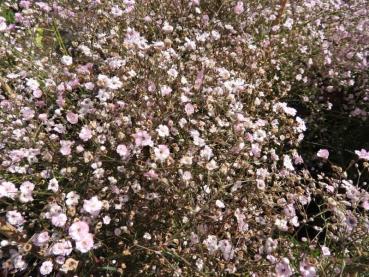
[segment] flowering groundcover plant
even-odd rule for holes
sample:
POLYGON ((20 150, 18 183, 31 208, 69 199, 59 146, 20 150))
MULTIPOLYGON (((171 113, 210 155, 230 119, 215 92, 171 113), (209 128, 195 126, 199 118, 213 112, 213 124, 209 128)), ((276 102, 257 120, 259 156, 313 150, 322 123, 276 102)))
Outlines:
POLYGON ((348 1, 299 0, 295 1, 145 0, 98 0, 72 1, 5 0, 0 3, 0 253, 2 276, 343 276, 368 272, 369 210, 368 176, 369 146, 365 143, 348 151, 350 157, 346 164, 335 162, 334 158, 340 144, 325 145, 331 123, 320 115, 331 112, 366 124, 369 110, 368 102, 369 10, 366 0, 348 1))

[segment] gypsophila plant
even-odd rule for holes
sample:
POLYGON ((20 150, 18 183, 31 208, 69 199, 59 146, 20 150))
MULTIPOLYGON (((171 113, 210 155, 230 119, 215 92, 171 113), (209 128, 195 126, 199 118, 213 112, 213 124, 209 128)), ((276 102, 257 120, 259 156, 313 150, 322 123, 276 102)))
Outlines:
POLYGON ((299 276, 348 276, 369 272, 369 193, 368 188, 369 144, 355 142, 353 149, 340 149, 342 140, 334 124, 356 120, 366 126, 369 110, 369 47, 369 6, 367 0, 271 0, 70 0, 50 1, 28 0, 0 2, 0 248, 1 276, 299 276), (329 155, 348 150, 349 158, 339 163, 329 155))

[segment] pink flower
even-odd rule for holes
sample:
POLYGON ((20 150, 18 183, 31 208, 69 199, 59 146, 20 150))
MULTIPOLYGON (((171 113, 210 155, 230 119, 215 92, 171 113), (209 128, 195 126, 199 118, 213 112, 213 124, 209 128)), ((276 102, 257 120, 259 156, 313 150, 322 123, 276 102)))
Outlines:
POLYGON ((60 143, 61 144, 60 153, 65 156, 70 155, 71 153, 71 147, 73 144, 73 142, 68 140, 61 140, 60 143))
POLYGON ((79 134, 79 138, 86 142, 87 141, 91 139, 92 137, 92 132, 87 126, 83 126, 79 134))
POLYGON ((11 182, 1 182, 0 185, 0 198, 3 197, 7 197, 13 199, 14 199, 18 192, 18 190, 15 185, 11 182))
POLYGON ((159 161, 163 161, 165 160, 169 157, 170 153, 170 152, 169 148, 165 145, 157 145, 159 146, 154 148, 154 152, 156 159, 161 160, 159 161))
POLYGON ((16 226, 18 226, 22 225, 25 221, 22 215, 18 211, 14 210, 12 211, 8 211, 6 214, 6 218, 9 224, 16 226))
POLYGON ((84 200, 84 202, 83 209, 88 213, 92 215, 97 215, 99 214, 102 207, 102 202, 98 200, 97 196, 94 196, 88 200, 84 200))
POLYGON ((329 156, 329 151, 326 149, 320 149, 317 153, 317 157, 327 160, 329 156))
POLYGON ((78 114, 76 114, 72 112, 68 112, 66 116, 67 121, 72 124, 77 124, 78 122, 78 114))
POLYGON ((48 233, 48 232, 45 231, 45 232, 40 233, 36 235, 33 241, 36 246, 41 246, 45 244, 49 241, 50 237, 48 233))
POLYGON ((316 268, 310 263, 305 259, 301 262, 300 263, 300 270, 301 276, 306 277, 313 277, 317 276, 316 273, 316 268))
POLYGON ((129 151, 127 147, 125 145, 121 144, 117 146, 116 152, 123 158, 125 158, 129 156, 129 151))
POLYGON ((41 266, 40 269, 40 274, 42 275, 46 275, 50 274, 53 270, 53 263, 50 261, 44 261, 41 266))
POLYGON ((188 116, 192 115, 193 114, 195 110, 193 105, 191 103, 187 103, 185 106, 185 111, 188 116))
POLYGON ((331 254, 330 249, 327 247, 323 245, 322 247, 321 245, 322 254, 325 256, 330 256, 331 254))
POLYGON ((93 237, 92 234, 88 233, 84 235, 80 240, 76 241, 76 249, 83 253, 86 253, 92 249, 94 245, 93 237))
POLYGON ((239 1, 234 8, 234 10, 235 14, 239 15, 244 12, 244 5, 242 1, 239 1))
POLYGON ((57 227, 62 227, 66 224, 67 218, 67 216, 63 213, 59 213, 57 214, 52 216, 51 219, 52 224, 57 227))
POLYGON ((62 240, 62 241, 55 243, 50 250, 50 251, 53 255, 57 255, 57 256, 61 255, 64 256, 68 256, 72 251, 73 250, 71 242, 68 240, 62 240))
POLYGON ((152 139, 151 141, 151 136, 145 131, 138 131, 132 136, 134 137, 136 146, 152 146, 153 144, 152 139))
POLYGON ((360 159, 366 160, 369 161, 369 151, 364 150, 366 149, 361 149, 360 151, 356 150, 355 153, 359 158, 360 159))
POLYGON ((277 264, 275 268, 276 274, 276 276, 281 277, 288 277, 292 275, 292 270, 289 264, 289 260, 287 258, 283 258, 282 261, 277 264))
POLYGON ((73 239, 78 241, 82 239, 89 233, 89 227, 87 223, 83 221, 76 221, 78 222, 74 222, 69 228, 69 234, 71 237, 73 239))

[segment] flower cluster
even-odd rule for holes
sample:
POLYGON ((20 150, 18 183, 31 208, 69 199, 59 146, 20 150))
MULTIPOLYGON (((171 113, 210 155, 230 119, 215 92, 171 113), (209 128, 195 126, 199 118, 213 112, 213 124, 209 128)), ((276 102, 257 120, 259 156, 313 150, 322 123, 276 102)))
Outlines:
POLYGON ((114 274, 132 276, 291 276, 343 275, 361 266, 360 257, 368 251, 369 209, 368 173, 369 146, 362 144, 349 151, 348 167, 335 161, 336 147, 310 140, 330 135, 329 124, 315 119, 332 111, 366 122, 369 109, 368 65, 369 11, 366 0, 346 1, 300 0, 296 1, 134 0, 112 1, 71 1, 5 0, 0 3, 0 256, 3 274, 71 274, 101 276, 114 274), (313 149, 306 147, 306 143, 313 143, 313 149))

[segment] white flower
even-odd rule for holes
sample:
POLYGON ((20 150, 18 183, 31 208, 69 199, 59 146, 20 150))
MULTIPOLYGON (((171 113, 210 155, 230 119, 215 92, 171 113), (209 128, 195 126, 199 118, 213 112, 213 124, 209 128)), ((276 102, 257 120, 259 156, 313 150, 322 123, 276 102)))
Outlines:
POLYGON ((97 196, 94 196, 88 200, 84 200, 84 204, 83 207, 86 212, 92 215, 98 215, 102 207, 102 202, 98 200, 97 196))
POLYGON ((127 147, 125 145, 121 144, 117 146, 116 152, 123 158, 125 158, 129 156, 129 151, 127 147))
POLYGON ((203 241, 203 243, 207 248, 210 254, 214 254, 218 249, 218 241, 216 236, 212 235, 208 235, 207 239, 203 241))
POLYGON ((150 234, 146 232, 143 237, 143 238, 147 240, 151 240, 151 238, 152 238, 150 234))
POLYGON ((7 28, 6 19, 4 17, 0 16, 0 32, 2 32, 6 30, 7 28))
POLYGON ((291 171, 294 171, 294 167, 293 167, 291 158, 287 155, 284 155, 283 164, 285 168, 291 171))
POLYGON ((62 57, 61 62, 65 65, 69 66, 73 64, 73 60, 71 56, 68 56, 66 55, 62 57))
POLYGON ((225 204, 220 200, 216 200, 215 204, 217 207, 223 209, 221 208, 225 208, 225 204))
POLYGON ((159 136, 161 137, 165 137, 169 136, 169 128, 165 125, 159 125, 156 130, 159 136))
POLYGON ((67 206, 73 206, 77 205, 80 198, 80 196, 74 191, 69 192, 66 196, 66 201, 65 201, 67 206))
POLYGON ((50 180, 48 186, 48 190, 50 190, 54 192, 57 192, 59 189, 59 184, 57 180, 57 179, 54 178, 50 180))
POLYGON ((28 79, 26 84, 30 89, 34 91, 38 89, 39 89, 40 85, 38 81, 34 79, 28 79))
POLYGON ((154 150, 155 158, 161 161, 162 161, 166 160, 169 156, 170 155, 170 151, 168 147, 165 145, 158 145, 158 147, 155 147, 154 150))
POLYGON ((63 213, 59 213, 57 214, 52 216, 51 219, 52 224, 57 227, 62 227, 66 224, 67 218, 67 216, 63 213))
POLYGON ((53 270, 53 263, 50 261, 44 261, 41 266, 40 269, 41 276, 42 275, 46 275, 50 274, 53 270))
POLYGON ((14 210, 12 211, 8 211, 6 214, 6 218, 9 224, 13 225, 18 226, 22 225, 25 221, 22 215, 18 212, 14 210))
POLYGON ((86 253, 92 249, 94 245, 93 237, 92 234, 88 233, 84 235, 80 240, 76 241, 76 249, 83 253, 86 253))
POLYGON ((79 134, 80 139, 81 139, 86 142, 87 141, 91 139, 92 137, 92 132, 87 126, 83 126, 79 134))

